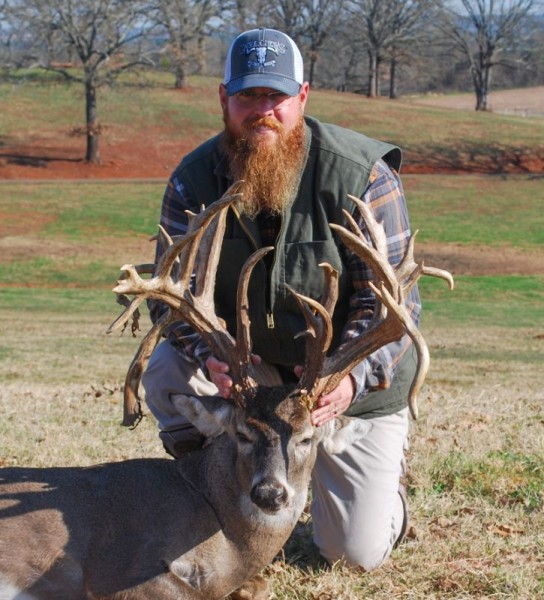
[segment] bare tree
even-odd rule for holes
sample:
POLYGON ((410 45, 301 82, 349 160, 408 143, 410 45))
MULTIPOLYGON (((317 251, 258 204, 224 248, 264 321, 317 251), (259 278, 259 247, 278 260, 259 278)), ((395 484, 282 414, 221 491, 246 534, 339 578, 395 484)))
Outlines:
POLYGON ((308 65, 308 81, 312 87, 314 81, 316 64, 319 58, 320 51, 327 38, 337 30, 338 22, 346 4, 346 0, 302 0, 303 16, 303 23, 301 35, 302 41, 302 46, 308 65))
POLYGON ((299 45, 301 44, 301 35, 304 29, 304 0, 278 0, 274 5, 269 8, 269 13, 270 25, 282 31, 288 35, 299 45))
POLYGON ((197 64, 201 67, 204 62, 204 40, 210 33, 210 20, 220 12, 221 4, 220 0, 155 0, 154 6, 157 23, 166 32, 167 40, 165 51, 170 60, 171 68, 175 75, 175 89, 182 89, 188 86, 188 75, 192 64, 197 64))
POLYGON ((387 51, 389 62, 389 98, 397 98, 397 67, 399 63, 413 56, 423 44, 428 43, 429 37, 429 24, 437 12, 437 8, 442 3, 435 0, 417 0, 406 2, 394 2, 396 9, 391 12, 391 36, 387 51))
MULTIPOLYGON (((437 3, 429 0, 353 0, 350 4, 350 10, 353 16, 353 25, 357 33, 356 37, 366 53, 368 58, 368 97, 375 97, 380 95, 380 67, 387 59, 391 60, 391 67, 393 78, 395 77, 395 69, 403 48, 412 45, 421 37, 423 18, 427 16, 437 3)), ((394 96, 394 79, 393 86, 390 90, 390 95, 394 96)))
POLYGON ((97 90, 101 83, 136 65, 141 65, 144 60, 137 43, 144 39, 150 25, 145 15, 145 2, 122 0, 50 0, 46 3, 39 0, 8 0, 8 12, 13 26, 31 32, 33 39, 32 47, 36 60, 41 67, 61 73, 67 79, 83 83, 85 90, 86 118, 86 161, 97 164, 101 162, 99 146, 100 126, 97 110, 97 90), (76 56, 78 63, 72 66, 83 69, 72 69, 66 60, 76 56))
POLYGON ((229 16, 226 20, 236 28, 231 34, 236 35, 244 31, 262 26, 270 26, 269 18, 270 10, 270 3, 265 0, 231 0, 224 8, 229 16))
POLYGON ((492 70, 496 66, 507 62, 510 43, 517 37, 523 35, 523 25, 533 9, 541 3, 536 0, 502 0, 498 2, 491 0, 459 0, 464 12, 463 14, 453 7, 445 10, 439 27, 453 41, 454 49, 463 54, 468 61, 476 98, 475 110, 487 110, 492 70))

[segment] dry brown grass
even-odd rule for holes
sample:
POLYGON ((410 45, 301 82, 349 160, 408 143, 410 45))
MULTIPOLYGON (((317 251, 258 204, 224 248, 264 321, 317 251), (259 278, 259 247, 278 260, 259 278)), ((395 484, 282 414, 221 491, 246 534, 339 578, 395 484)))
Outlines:
MULTIPOLYGON (((525 330, 460 328, 448 330, 429 323, 426 332, 434 362, 420 401, 421 418, 412 425, 410 459, 411 528, 408 541, 395 551, 391 560, 379 571, 365 575, 336 564, 331 570, 320 564, 311 542, 311 521, 305 515, 283 554, 267 570, 277 600, 337 600, 409 598, 537 598, 543 596, 544 518, 543 502, 544 454, 544 374, 536 365, 516 362, 516 350, 543 349, 538 329, 525 330), (507 344, 512 358, 505 362, 501 350, 507 344), (476 346, 482 358, 473 358, 476 346)), ((0 374, 3 384, 0 393, 0 463, 40 466, 78 464, 83 465, 131 457, 163 455, 152 419, 147 419, 133 432, 120 427, 122 377, 137 342, 129 337, 105 337, 103 315, 90 315, 82 321, 68 317, 39 317, 24 327, 25 347, 13 358, 1 362, 0 374), (58 332, 75 344, 57 344, 58 332)), ((3 346, 9 346, 21 338, 21 331, 3 331, 3 346)))

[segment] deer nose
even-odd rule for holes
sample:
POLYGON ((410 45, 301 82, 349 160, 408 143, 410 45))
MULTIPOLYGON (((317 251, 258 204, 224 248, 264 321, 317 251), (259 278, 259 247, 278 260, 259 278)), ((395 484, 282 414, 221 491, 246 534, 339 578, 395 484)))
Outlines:
POLYGON ((258 484, 254 485, 250 493, 250 497, 253 503, 263 510, 269 512, 277 512, 287 504, 288 498, 288 493, 285 487, 278 482, 270 481, 263 481, 258 484))

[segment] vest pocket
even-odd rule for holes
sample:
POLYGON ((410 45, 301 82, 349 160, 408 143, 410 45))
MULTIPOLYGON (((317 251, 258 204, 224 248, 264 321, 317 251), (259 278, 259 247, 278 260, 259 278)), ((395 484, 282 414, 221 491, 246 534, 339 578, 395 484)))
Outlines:
POLYGON ((339 272, 339 279, 340 293, 346 286, 346 273, 337 247, 333 239, 327 240, 285 244, 285 264, 284 281, 288 282, 296 291, 316 299, 322 296, 325 283, 323 268, 319 267, 320 263, 326 262, 339 272))

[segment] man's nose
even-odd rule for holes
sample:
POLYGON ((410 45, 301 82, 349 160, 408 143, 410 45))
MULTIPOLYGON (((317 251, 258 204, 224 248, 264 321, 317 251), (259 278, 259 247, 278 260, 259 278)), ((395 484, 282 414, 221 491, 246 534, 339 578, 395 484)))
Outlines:
POLYGON ((276 100, 270 95, 263 94, 258 96, 255 101, 254 110, 260 114, 272 114, 277 104, 277 100, 276 100))

